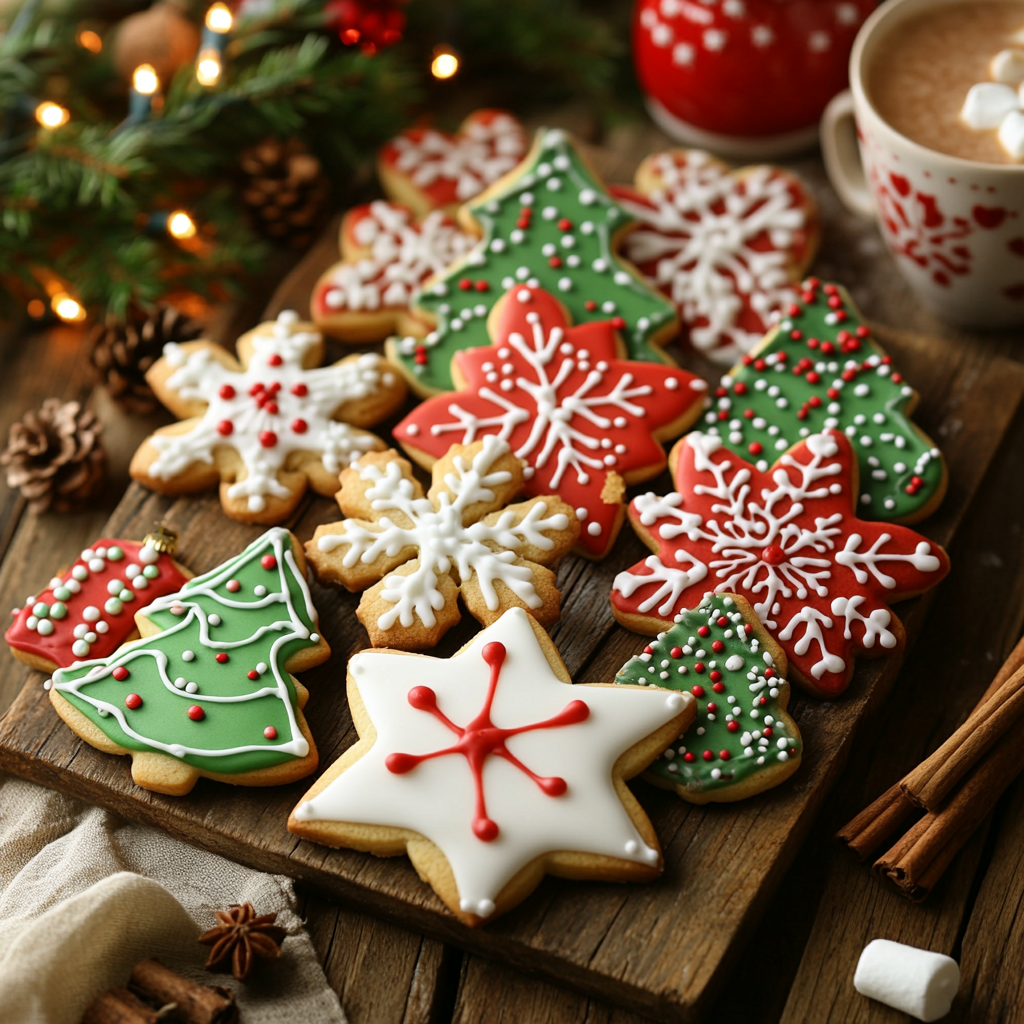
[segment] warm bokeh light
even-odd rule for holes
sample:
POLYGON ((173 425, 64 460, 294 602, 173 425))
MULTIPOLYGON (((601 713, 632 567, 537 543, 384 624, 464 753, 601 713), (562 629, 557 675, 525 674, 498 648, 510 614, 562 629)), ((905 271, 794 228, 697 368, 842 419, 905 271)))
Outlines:
POLYGON ((460 62, 455 53, 444 49, 440 49, 435 51, 431 66, 431 72, 434 77, 441 80, 448 79, 455 75, 458 71, 460 62))
POLYGON ((78 301, 66 293, 61 292, 54 295, 51 299, 51 307, 56 315, 62 320, 69 323, 78 322, 84 320, 86 316, 85 310, 78 301))
POLYGON ((27 309, 28 315, 34 319, 40 319, 46 314, 46 304, 40 299, 36 298, 29 301, 27 305, 27 309))
POLYGON ((133 74, 133 88, 139 93, 143 95, 152 95, 158 91, 160 83, 154 67, 148 63, 144 63, 136 68, 133 74))
POLYGON ((230 31, 232 27, 233 21, 232 13, 225 3, 219 2, 212 5, 207 12, 205 20, 206 27, 213 31, 222 34, 230 31))
POLYGON ((98 33, 90 29, 81 29, 77 35, 76 40, 79 45, 84 48, 95 54, 101 53, 103 47, 103 43, 102 39, 98 33))
POLYGON ((201 54, 196 66, 196 77, 199 84, 207 87, 216 85, 219 80, 221 72, 221 65, 217 54, 213 52, 201 54))
POLYGON ((172 212, 168 219, 167 230, 172 236, 178 239, 186 239, 194 237, 197 233, 197 229, 195 224, 191 217, 184 211, 179 210, 172 212))
POLYGON ((52 129, 64 125, 70 118, 69 112, 63 107, 51 101, 46 101, 39 104, 35 111, 35 118, 41 126, 52 129))

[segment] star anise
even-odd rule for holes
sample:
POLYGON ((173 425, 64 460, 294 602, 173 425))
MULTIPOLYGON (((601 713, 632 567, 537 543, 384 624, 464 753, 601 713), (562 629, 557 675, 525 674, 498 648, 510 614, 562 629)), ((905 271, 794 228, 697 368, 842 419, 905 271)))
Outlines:
POLYGON ((257 959, 272 959, 280 956, 280 946, 287 934, 284 928, 274 925, 277 914, 257 915, 251 904, 246 903, 215 912, 218 925, 199 936, 198 942, 212 947, 206 965, 207 970, 222 972, 231 972, 237 980, 244 981, 249 977, 257 959))

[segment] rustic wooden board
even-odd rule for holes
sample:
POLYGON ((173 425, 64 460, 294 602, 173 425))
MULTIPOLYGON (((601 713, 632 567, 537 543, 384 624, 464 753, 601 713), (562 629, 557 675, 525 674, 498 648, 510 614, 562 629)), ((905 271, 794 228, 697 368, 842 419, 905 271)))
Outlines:
MULTIPOLYGON (((526 904, 486 929, 471 931, 454 922, 404 859, 378 860, 354 852, 329 850, 293 839, 284 828, 285 817, 305 788, 305 783, 271 790, 237 791, 203 781, 188 799, 176 800, 139 790, 130 781, 126 760, 105 756, 74 739, 52 711, 37 673, 28 673, 24 689, 0 725, 0 766, 82 797, 262 869, 292 874, 359 908, 666 1020, 690 1020, 702 1011, 723 978, 738 943, 745 937, 799 846, 843 762, 860 718, 890 689, 899 665, 891 659, 862 663, 847 697, 834 705, 795 699, 793 709, 807 740, 804 766, 791 783, 772 794, 734 807, 692 807, 663 792, 636 786, 665 846, 666 874, 654 885, 625 887, 547 880, 526 904)), ((885 335, 896 360, 925 395, 919 420, 942 442, 952 471, 949 498, 923 532, 948 544, 972 498, 1024 391, 1024 369, 983 351, 910 335, 885 335)), ((610 582, 618 568, 639 558, 641 546, 627 529, 607 562, 595 564, 572 558, 563 563, 558 579, 564 595, 563 618, 552 633, 572 674, 580 681, 605 680, 646 641, 615 625, 608 606, 610 582)), ((181 533, 181 557, 197 572, 210 568, 261 532, 226 520, 213 497, 174 501, 131 487, 106 528, 113 535, 138 536, 158 517, 181 533)), ((344 696, 344 664, 350 654, 365 645, 365 635, 353 616, 356 596, 316 589, 323 630, 336 653, 328 664, 303 676, 312 694, 307 714, 326 766, 355 739, 344 696)), ((302 504, 292 525, 301 538, 310 536, 316 524, 336 517, 336 506, 317 497, 302 504)), ((910 637, 919 632, 928 598, 901 608, 910 637)), ((466 622, 446 638, 437 654, 450 654, 475 631, 466 622)))

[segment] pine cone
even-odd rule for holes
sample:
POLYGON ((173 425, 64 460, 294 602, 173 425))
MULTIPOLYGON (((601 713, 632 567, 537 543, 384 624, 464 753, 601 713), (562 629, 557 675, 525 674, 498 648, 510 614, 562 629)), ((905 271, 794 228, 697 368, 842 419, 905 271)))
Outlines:
POLYGON ((33 512, 43 512, 49 509, 59 512, 75 511, 98 492, 105 478, 106 458, 101 442, 102 424, 91 411, 84 410, 82 403, 51 398, 44 401, 39 410, 27 412, 21 421, 11 425, 7 449, 0 456, 0 463, 8 467, 7 480, 9 487, 19 489, 33 512))
POLYGON ((215 912, 218 925, 199 936, 198 942, 212 947, 206 964, 207 970, 223 972, 231 971, 236 979, 244 982, 251 973, 257 959, 272 959, 280 956, 280 946, 287 934, 284 928, 274 924, 277 914, 257 915, 251 904, 247 903, 215 912))
POLYGON ((145 379, 145 373, 162 354, 164 345, 169 342, 183 342, 199 337, 201 325, 171 306, 160 306, 150 314, 139 307, 131 306, 123 319, 108 316, 105 323, 96 325, 89 339, 91 362, 106 385, 111 397, 129 413, 142 416, 153 412, 161 406, 145 379))
POLYGON ((330 194, 330 182, 323 173, 319 159, 309 151, 299 139, 293 138, 285 142, 269 138, 242 153, 240 165, 246 179, 242 195, 258 229, 272 240, 302 249, 311 243, 330 194))

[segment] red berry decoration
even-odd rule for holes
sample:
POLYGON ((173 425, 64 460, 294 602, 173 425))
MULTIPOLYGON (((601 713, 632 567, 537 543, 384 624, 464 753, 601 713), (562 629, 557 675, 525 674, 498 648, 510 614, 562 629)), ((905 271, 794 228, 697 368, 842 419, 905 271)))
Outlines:
POLYGON ((205 717, 205 711, 201 706, 193 705, 188 708, 187 714, 188 718, 195 722, 202 721, 205 717))
POLYGON ((277 738, 278 734, 276 728, 273 726, 267 726, 263 732, 264 737, 269 740, 273 740, 277 738))
POLYGON ((135 693, 128 694, 124 701, 126 707, 131 710, 135 710, 142 706, 143 700, 141 696, 135 693))
POLYGON ((123 666, 117 666, 112 672, 111 674, 114 679, 118 681, 123 681, 128 678, 130 674, 128 669, 123 666))
POLYGON ((225 652, 220 652, 215 656, 215 660, 219 663, 223 664, 229 661, 229 655, 225 652))
POLYGON ((265 570, 274 570, 277 566, 277 558, 272 554, 266 554, 261 558, 260 563, 265 570))

